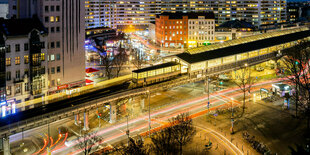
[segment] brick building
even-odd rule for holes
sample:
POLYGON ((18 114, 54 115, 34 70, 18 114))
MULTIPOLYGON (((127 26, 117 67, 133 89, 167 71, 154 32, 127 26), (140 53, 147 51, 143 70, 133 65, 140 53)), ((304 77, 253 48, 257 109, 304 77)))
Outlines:
POLYGON ((214 18, 214 14, 209 12, 187 13, 178 12, 176 13, 163 13, 156 16, 156 23, 155 21, 156 26, 155 30, 156 34, 156 43, 163 47, 173 47, 178 48, 191 47, 195 47, 201 45, 202 40, 209 39, 213 39, 215 23, 214 18), (190 41, 189 35, 193 34, 198 36, 200 43, 196 42, 196 37, 192 37, 195 41, 190 41), (192 27, 188 22, 194 23, 195 20, 195 23, 192 27), (190 46, 194 42, 196 43, 190 46))

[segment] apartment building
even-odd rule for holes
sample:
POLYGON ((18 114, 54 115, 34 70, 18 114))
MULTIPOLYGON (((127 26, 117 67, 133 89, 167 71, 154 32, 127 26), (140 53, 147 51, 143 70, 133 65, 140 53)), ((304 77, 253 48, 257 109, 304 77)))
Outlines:
POLYGON ((203 12, 189 13, 177 12, 175 13, 164 13, 157 15, 155 24, 156 26, 155 31, 156 39, 156 43, 164 47, 173 47, 177 48, 192 47, 202 46, 203 45, 214 40, 215 23, 214 18, 214 14, 210 12, 203 12))
POLYGON ((142 30, 146 29, 151 21, 155 21, 156 14, 160 13, 160 1, 156 0, 130 0, 126 1, 120 0, 109 0, 105 1, 97 0, 85 0, 85 10, 86 28, 90 28, 106 26, 116 29, 122 30, 128 32, 138 30, 142 30))
POLYGON ((239 20, 245 20, 256 26, 263 24, 269 24, 285 22, 286 20, 286 0, 215 0, 195 1, 173 0, 175 1, 167 0, 130 0, 126 1, 118 0, 109 0, 105 1, 95 0, 86 0, 86 27, 107 26, 120 29, 121 30, 138 30, 142 29, 155 20, 155 15, 166 12, 171 13, 181 12, 186 13, 190 12, 213 11, 215 14, 216 27, 217 26, 227 21, 238 19, 239 20), (96 25, 99 21, 101 25, 96 25))
POLYGON ((49 92, 62 91, 59 89, 67 89, 86 84, 85 83, 85 52, 84 48, 85 36, 85 2, 78 0, 26 0, 9 0, 9 15, 13 18, 28 18, 33 16, 37 16, 47 29, 49 33, 47 39, 47 49, 48 57, 47 55, 48 67, 48 80, 49 92))
MULTIPOLYGON (((28 19, 0 19, 0 32, 2 39, 2 55, 5 60, 4 68, 0 70, 5 72, 5 77, 1 80, 0 84, 6 88, 1 106, 2 108, 2 116, 4 116, 6 112, 11 113, 15 113, 15 104, 19 104, 30 99, 37 98, 46 95, 48 89, 47 64, 47 30, 40 21, 38 18, 28 19), (24 25, 21 30, 20 25, 24 25)), ((1 67, 3 67, 2 63, 1 67)))

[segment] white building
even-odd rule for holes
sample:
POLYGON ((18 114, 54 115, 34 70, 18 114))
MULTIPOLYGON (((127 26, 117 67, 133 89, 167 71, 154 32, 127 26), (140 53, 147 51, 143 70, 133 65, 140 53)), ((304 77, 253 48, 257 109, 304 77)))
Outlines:
POLYGON ((120 29, 140 29, 148 25, 151 21, 155 21, 156 14, 167 12, 171 13, 182 12, 186 13, 190 12, 213 11, 215 15, 216 26, 228 21, 237 19, 241 20, 245 19, 247 22, 251 22, 253 25, 258 26, 262 24, 269 24, 278 23, 286 21, 286 0, 213 0, 196 1, 180 0, 130 0, 126 1, 120 0, 107 0, 103 1, 99 0, 85 0, 86 10, 86 27, 89 28, 99 26, 107 26, 120 29), (140 25, 140 28, 135 26, 140 25))
POLYGON ((6 19, 8 15, 8 0, 0 0, 0 18, 5 18, 6 19))
POLYGON ((48 58, 47 56, 48 64, 48 84, 50 92, 61 91, 57 89, 63 89, 78 86, 85 84, 85 52, 84 48, 85 36, 85 29, 84 25, 85 21, 85 2, 78 0, 26 0, 9 0, 9 13, 10 17, 23 18, 29 18, 36 14, 49 32, 48 39, 48 58))
POLYGON ((215 33, 215 21, 214 17, 212 18, 206 18, 206 16, 198 16, 198 18, 188 18, 188 40, 189 44, 188 45, 189 47, 193 47, 202 46, 213 42, 215 33))
POLYGON ((48 88, 47 84, 48 80, 47 73, 47 31, 43 25, 39 20, 34 18, 35 19, 16 19, 0 20, 0 33, 4 39, 5 47, 6 47, 5 54, 5 81, 1 81, 2 84, 5 83, 6 91, 6 104, 2 104, 1 106, 7 108, 7 111, 13 113, 15 104, 20 104, 25 101, 36 98, 46 95, 48 88), (20 25, 24 25, 22 29, 20 29, 20 25))

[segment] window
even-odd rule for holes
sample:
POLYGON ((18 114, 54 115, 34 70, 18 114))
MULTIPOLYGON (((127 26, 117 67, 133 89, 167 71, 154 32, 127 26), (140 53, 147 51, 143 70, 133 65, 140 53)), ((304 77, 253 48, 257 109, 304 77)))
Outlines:
POLYGON ((60 6, 58 4, 56 7, 56 11, 60 11, 60 6))
POLYGON ((50 10, 48 8, 50 7, 46 6, 45 7, 45 12, 48 12, 50 10))
POLYGON ((15 87, 15 93, 20 93, 21 91, 21 86, 20 88, 21 84, 16 84, 15 87))
POLYGON ((50 22, 54 22, 55 21, 54 16, 50 16, 50 22))
POLYGON ((55 59, 55 55, 52 54, 50 58, 52 58, 49 60, 54 61, 55 59))
POLYGON ((11 58, 6 58, 6 66, 10 66, 11 64, 11 58))
POLYGON ((11 72, 9 71, 7 72, 6 73, 6 80, 9 81, 11 80, 11 72))
POLYGON ((8 53, 12 52, 11 51, 10 45, 7 45, 6 48, 6 52, 8 53))
POLYGON ((53 27, 51 27, 50 30, 51 33, 54 33, 55 32, 55 28, 53 27))
POLYGON ((55 8, 54 6, 51 6, 51 11, 53 12, 55 8))
POLYGON ((18 56, 19 57, 15 57, 15 65, 20 65, 20 57, 18 56))
POLYGON ((29 83, 25 83, 25 91, 29 91, 29 83))
POLYGON ((57 41, 56 43, 56 47, 59 48, 60 48, 60 41, 57 41))
POLYGON ((51 48, 55 48, 55 43, 53 42, 51 42, 50 45, 51 48))
POLYGON ((26 76, 29 77, 29 70, 27 69, 24 70, 24 75, 28 75, 26 76))
POLYGON ((24 64, 28 64, 29 62, 29 57, 30 56, 26 55, 24 57, 24 64))
POLYGON ((44 65, 41 69, 41 74, 45 74, 45 68, 44 65))
POLYGON ((41 48, 43 48, 44 50, 45 46, 45 42, 41 42, 41 48))
POLYGON ((58 22, 60 22, 60 16, 56 16, 56 17, 55 21, 58 22))
POLYGON ((24 45, 24 51, 28 51, 29 49, 29 45, 30 44, 26 43, 24 45))
POLYGON ((20 77, 20 70, 16 70, 16 79, 19 79, 20 77))
POLYGON ((60 27, 56 27, 56 32, 60 32, 60 27))
POLYGON ((45 22, 49 22, 49 17, 47 15, 45 18, 45 22))
POLYGON ((61 72, 60 71, 60 66, 57 66, 57 73, 61 72))
POLYGON ((55 67, 52 67, 51 70, 51 74, 55 74, 55 67))
POLYGON ((15 44, 15 51, 18 52, 20 51, 20 44, 15 44))
POLYGON ((60 60, 60 54, 56 54, 56 60, 60 60))
POLYGON ((45 61, 45 53, 41 53, 41 61, 45 61))
POLYGON ((11 95, 11 86, 7 86, 7 90, 6 93, 7 95, 11 95))
POLYGON ((52 80, 51 82, 51 86, 55 86, 55 80, 52 80))

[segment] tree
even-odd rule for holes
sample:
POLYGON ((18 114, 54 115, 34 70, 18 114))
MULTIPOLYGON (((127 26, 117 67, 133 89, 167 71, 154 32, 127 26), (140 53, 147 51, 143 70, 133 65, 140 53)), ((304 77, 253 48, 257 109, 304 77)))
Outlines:
POLYGON ((124 155, 148 155, 149 153, 149 148, 146 146, 145 146, 143 141, 141 137, 140 138, 139 136, 137 140, 132 139, 134 138, 129 137, 128 147, 123 144, 118 148, 116 150, 119 154, 124 155))
POLYGON ((133 59, 132 60, 133 65, 138 69, 141 69, 142 67, 142 65, 146 64, 146 58, 141 51, 137 49, 133 49, 132 52, 133 59))
POLYGON ((191 141, 194 136, 196 132, 196 130, 194 126, 193 127, 193 122, 191 118, 189 117, 189 113, 182 113, 173 118, 172 119, 170 122, 172 130, 173 136, 172 138, 179 144, 179 152, 182 153, 183 147, 185 145, 191 141))
POLYGON ((151 137, 151 138, 153 145, 152 144, 152 149, 156 154, 165 155, 176 154, 178 151, 177 144, 178 144, 175 140, 175 138, 173 138, 174 134, 173 133, 173 129, 170 127, 166 128, 161 130, 161 131, 154 133, 151 137))
POLYGON ((310 61, 310 51, 309 46, 310 48, 310 42, 308 41, 302 41, 297 45, 290 48, 288 48, 282 51, 288 56, 284 57, 283 61, 286 67, 285 67, 289 75, 288 78, 294 85, 295 89, 295 93, 293 94, 295 98, 295 104, 296 106, 295 113, 296 117, 298 113, 298 109, 300 110, 299 112, 305 116, 307 120, 307 129, 310 129, 309 127, 310 117, 310 81, 309 77, 310 61))
POLYGON ((243 93, 243 101, 242 112, 240 116, 241 117, 242 117, 245 111, 246 105, 245 101, 247 92, 250 93, 251 88, 252 84, 253 86, 254 80, 251 76, 251 71, 250 67, 247 66, 247 64, 243 65, 245 66, 240 66, 240 70, 237 70, 236 73, 234 82, 240 89, 243 93))
POLYGON ((110 53, 109 53, 105 51, 106 52, 100 52, 101 64, 103 67, 104 65, 105 73, 106 77, 109 79, 111 79, 113 76, 112 72, 113 70, 114 59, 113 58, 110 53))
POLYGON ((119 74, 122 69, 124 64, 125 64, 127 57, 127 55, 125 49, 121 47, 121 44, 118 48, 118 55, 117 53, 114 57, 114 65, 116 69, 116 77, 119 77, 119 74))
POLYGON ((101 142, 103 142, 103 138, 98 136, 97 133, 98 132, 88 133, 83 132, 78 138, 77 142, 79 143, 77 145, 78 149, 83 150, 84 155, 89 155, 92 151, 96 151, 100 145, 101 142))

